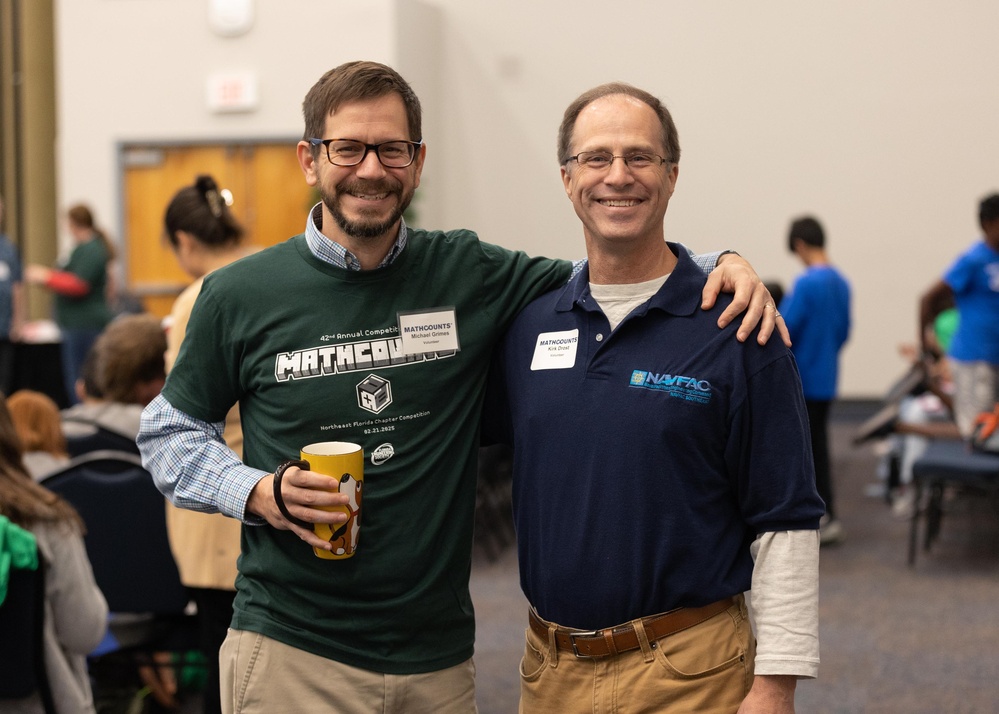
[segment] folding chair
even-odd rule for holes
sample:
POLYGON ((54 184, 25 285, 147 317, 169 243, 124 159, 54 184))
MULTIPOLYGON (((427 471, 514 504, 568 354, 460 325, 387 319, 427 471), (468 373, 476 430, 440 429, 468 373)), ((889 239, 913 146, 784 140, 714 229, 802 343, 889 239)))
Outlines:
POLYGON ((943 516, 944 490, 949 487, 983 493, 995 497, 999 494, 999 455, 972 451, 965 441, 934 440, 929 444, 926 451, 913 465, 913 480, 916 508, 911 520, 908 551, 908 565, 915 565, 920 520, 925 520, 923 551, 927 552, 939 534, 943 516), (929 492, 924 505, 924 492, 929 492))

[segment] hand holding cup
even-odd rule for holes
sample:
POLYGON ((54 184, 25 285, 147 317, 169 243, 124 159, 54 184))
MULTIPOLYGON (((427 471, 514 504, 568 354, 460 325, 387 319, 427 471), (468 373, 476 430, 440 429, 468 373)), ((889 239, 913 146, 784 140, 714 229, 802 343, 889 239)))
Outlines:
POLYGON ((342 504, 320 507, 324 510, 342 513, 343 521, 330 522, 325 520, 313 521, 314 534, 325 542, 321 548, 314 545, 315 555, 325 559, 342 559, 352 557, 358 546, 361 518, 361 508, 363 492, 363 450, 360 445, 347 442, 319 442, 303 447, 300 453, 303 463, 315 472, 325 474, 334 480, 336 493, 347 499, 342 504))
POLYGON ((281 464, 275 471, 280 473, 280 479, 273 476, 264 477, 251 492, 247 505, 248 512, 262 517, 275 528, 292 531, 307 543, 315 548, 328 550, 332 548, 328 540, 317 536, 314 531, 314 524, 326 524, 336 529, 347 520, 345 508, 349 498, 338 490, 339 482, 328 475, 297 466, 297 460, 281 464), (283 509, 278 504, 280 499, 283 509))

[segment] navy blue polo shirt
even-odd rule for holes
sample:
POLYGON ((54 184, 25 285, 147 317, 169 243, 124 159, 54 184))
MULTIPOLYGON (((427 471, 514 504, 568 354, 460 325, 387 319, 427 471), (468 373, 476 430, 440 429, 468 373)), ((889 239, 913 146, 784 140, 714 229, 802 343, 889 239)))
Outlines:
POLYGON ((705 277, 684 252, 669 244, 680 262, 658 293, 633 311, 613 332, 589 291, 587 270, 579 274, 568 285, 534 300, 516 319, 497 355, 485 422, 487 435, 514 444, 514 510, 523 591, 542 617, 568 627, 598 629, 683 606, 700 606, 750 589, 752 568, 749 546, 761 532, 816 528, 825 508, 816 491, 802 388, 793 357, 778 338, 760 347, 753 336, 743 344, 736 340, 737 322, 719 330, 716 321, 731 297, 725 295, 711 311, 699 309, 705 277))

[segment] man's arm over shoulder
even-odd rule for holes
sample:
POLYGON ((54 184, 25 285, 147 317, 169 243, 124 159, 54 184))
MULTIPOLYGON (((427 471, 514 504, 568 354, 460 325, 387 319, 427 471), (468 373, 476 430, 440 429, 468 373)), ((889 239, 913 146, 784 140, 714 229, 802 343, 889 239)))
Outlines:
POLYGON ((226 445, 222 436, 224 422, 210 423, 195 418, 175 408, 160 394, 144 409, 137 441, 144 465, 149 470, 158 489, 178 507, 209 513, 219 512, 250 524, 261 524, 263 519, 247 516, 246 505, 253 488, 267 473, 245 466, 226 445))
POLYGON ((480 242, 482 270, 481 281, 482 292, 487 298, 486 308, 495 311, 497 322, 505 325, 524 307, 536 298, 567 283, 576 270, 574 264, 566 260, 532 257, 520 251, 514 251, 484 242, 480 242))
POLYGON ((733 251, 719 251, 698 255, 682 244, 677 244, 689 254, 695 264, 709 277, 702 294, 702 309, 712 309, 720 292, 733 293, 733 302, 719 315, 718 326, 723 329, 739 315, 745 313, 736 335, 739 341, 745 341, 756 326, 760 325, 757 341, 761 345, 766 343, 776 327, 785 345, 791 346, 790 337, 771 294, 749 262, 733 251))

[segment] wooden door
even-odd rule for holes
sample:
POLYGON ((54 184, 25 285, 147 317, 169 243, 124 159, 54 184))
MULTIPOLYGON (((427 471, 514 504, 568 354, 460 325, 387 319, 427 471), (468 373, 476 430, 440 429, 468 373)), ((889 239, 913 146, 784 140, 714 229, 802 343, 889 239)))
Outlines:
POLYGON ((296 157, 294 140, 283 143, 244 143, 224 145, 127 145, 122 150, 125 214, 123 259, 127 289, 141 300, 146 310, 158 316, 167 315, 175 298, 192 280, 181 270, 163 233, 163 219, 166 207, 178 189, 193 184, 198 174, 210 174, 221 188, 229 190, 234 195, 231 210, 244 227, 248 244, 264 247, 280 242, 303 231, 308 210, 318 199, 313 189, 306 184, 296 157))

